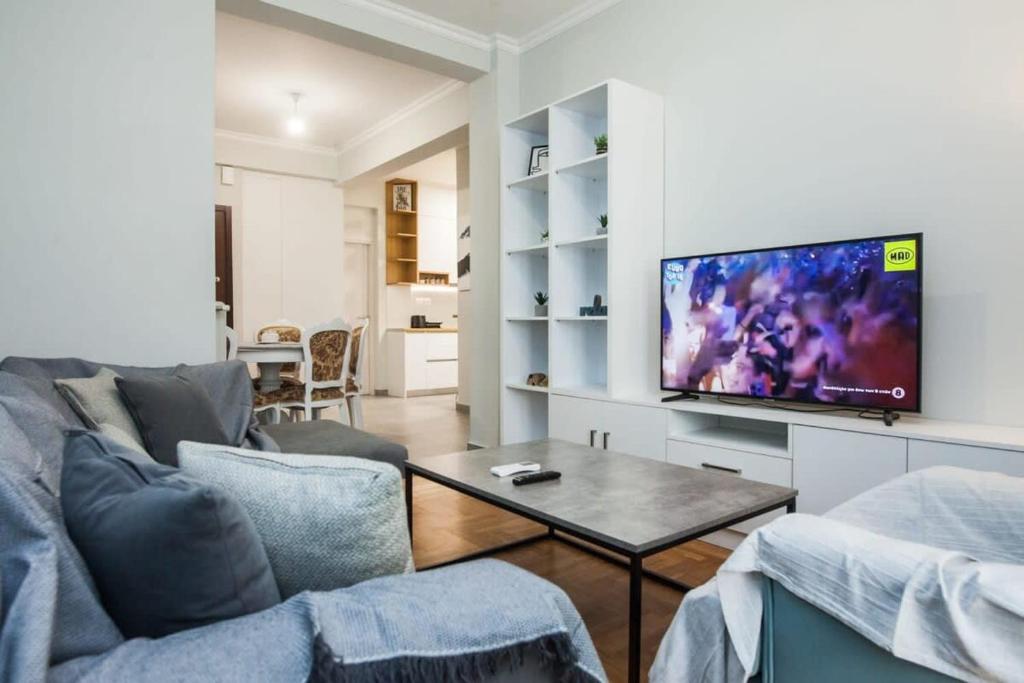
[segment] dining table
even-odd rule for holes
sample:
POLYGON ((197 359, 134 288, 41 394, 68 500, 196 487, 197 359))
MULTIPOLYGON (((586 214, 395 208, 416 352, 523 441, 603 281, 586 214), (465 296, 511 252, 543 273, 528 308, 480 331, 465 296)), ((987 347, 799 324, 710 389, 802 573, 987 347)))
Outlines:
POLYGON ((239 345, 236 356, 238 360, 250 363, 256 363, 259 367, 260 372, 259 391, 264 394, 281 388, 281 367, 287 363, 300 363, 304 361, 303 344, 296 342, 275 342, 273 343, 256 343, 239 345))

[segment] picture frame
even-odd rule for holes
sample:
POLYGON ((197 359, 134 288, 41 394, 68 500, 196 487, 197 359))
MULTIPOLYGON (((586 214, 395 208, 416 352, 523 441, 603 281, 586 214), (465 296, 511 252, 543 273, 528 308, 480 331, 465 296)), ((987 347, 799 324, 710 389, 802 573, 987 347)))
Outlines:
POLYGON ((528 168, 528 176, 539 174, 548 171, 549 167, 549 145, 540 145, 531 147, 529 167, 528 168))
POLYGON ((395 183, 392 188, 392 211, 402 213, 411 213, 415 212, 413 186, 411 183, 395 183))

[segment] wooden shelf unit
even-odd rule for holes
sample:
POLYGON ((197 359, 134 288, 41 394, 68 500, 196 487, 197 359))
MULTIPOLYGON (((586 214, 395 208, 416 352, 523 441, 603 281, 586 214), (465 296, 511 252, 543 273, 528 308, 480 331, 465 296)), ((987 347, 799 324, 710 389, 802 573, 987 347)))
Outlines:
POLYGON ((386 281, 387 285, 419 283, 418 256, 418 185, 416 181, 396 178, 385 182, 386 242, 386 281), (412 211, 395 211, 393 207, 393 189, 396 184, 408 184, 412 186, 412 211))

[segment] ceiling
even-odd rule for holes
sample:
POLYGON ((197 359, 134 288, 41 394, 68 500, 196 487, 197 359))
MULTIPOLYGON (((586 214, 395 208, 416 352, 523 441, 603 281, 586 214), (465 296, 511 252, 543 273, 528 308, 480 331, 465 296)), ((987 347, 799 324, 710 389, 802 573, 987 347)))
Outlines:
POLYGON ((518 40, 548 24, 585 7, 595 4, 593 0, 391 0, 391 4, 398 5, 484 35, 501 34, 518 40))
POLYGON ((216 18, 216 128, 235 132, 326 147, 339 147, 380 122, 454 82, 446 77, 305 35, 218 11, 216 18), (301 136, 289 136, 284 125, 292 113, 291 92, 300 92, 299 114, 306 120, 306 132, 301 136))
POLYGON ((404 168, 394 173, 387 175, 442 186, 455 190, 457 185, 456 168, 456 150, 452 148, 404 168))

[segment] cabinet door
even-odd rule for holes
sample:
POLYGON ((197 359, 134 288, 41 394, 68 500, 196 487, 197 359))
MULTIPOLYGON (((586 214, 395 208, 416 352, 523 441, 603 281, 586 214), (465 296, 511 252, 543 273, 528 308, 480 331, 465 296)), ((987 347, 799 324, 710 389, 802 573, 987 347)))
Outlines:
POLYGON ((657 460, 664 462, 666 453, 667 411, 663 409, 607 402, 601 402, 599 431, 596 444, 609 450, 657 460))
POLYGON ((797 512, 822 514, 837 505, 871 488, 907 472, 907 440, 901 438, 801 426, 793 426, 793 487, 798 489, 797 512))
MULTIPOLYGON (((781 458, 689 442, 672 440, 668 442, 667 459, 669 463, 739 477, 753 481, 787 487, 791 486, 792 473, 790 460, 781 458)), ((737 531, 748 534, 756 528, 785 513, 781 509, 730 527, 737 531)))
POLYGON ((404 333, 405 354, 405 392, 428 389, 426 361, 426 340, 427 334, 409 333, 404 333))
POLYGON ((437 360, 444 361, 452 361, 458 359, 458 337, 456 333, 426 333, 422 335, 426 338, 426 360, 431 361, 437 360))
POLYGON ((426 389, 445 389, 458 387, 458 361, 451 360, 435 361, 426 361, 426 389))
POLYGON ((600 446, 600 439, 601 409, 602 403, 598 401, 555 395, 549 395, 549 432, 550 438, 555 438, 586 445, 600 446), (591 437, 595 440, 592 444, 591 437))
POLYGON ((908 467, 910 471, 936 466, 944 465, 976 470, 998 472, 1013 476, 1024 477, 1024 452, 966 446, 954 444, 914 440, 910 440, 908 448, 908 467))

